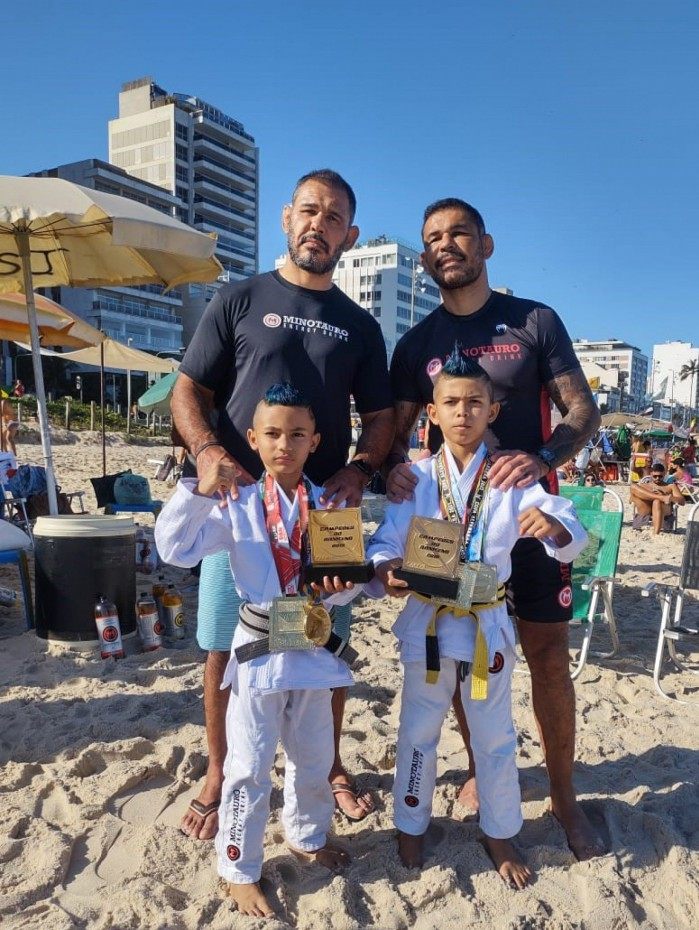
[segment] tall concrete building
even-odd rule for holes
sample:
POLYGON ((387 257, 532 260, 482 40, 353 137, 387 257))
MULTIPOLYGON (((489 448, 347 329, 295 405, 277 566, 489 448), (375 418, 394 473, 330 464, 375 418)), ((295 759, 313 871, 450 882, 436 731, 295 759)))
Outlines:
MULTIPOLYGON (((123 85, 119 97, 119 116, 109 122, 109 161, 131 175, 164 188, 178 198, 177 217, 200 230, 218 234, 217 257, 225 269, 218 284, 246 279, 258 270, 258 245, 259 159, 255 140, 238 121, 197 97, 167 91, 146 77, 123 85)), ((183 339, 186 346, 206 303, 214 294, 216 285, 191 286, 183 289, 183 339)))
MULTIPOLYGON (((383 334, 389 359, 399 338, 414 324, 421 320, 440 303, 439 291, 433 281, 424 271, 419 262, 419 251, 401 240, 383 235, 366 242, 344 253, 333 274, 333 282, 352 299, 378 320, 383 334)), ((274 262, 278 269, 284 262, 284 256, 274 262)))
MULTIPOLYGON (((50 289, 50 296, 114 339, 139 349, 157 353, 177 355, 183 344, 183 328, 182 317, 183 295, 179 288, 163 294, 163 288, 155 285, 124 287, 75 288, 59 287, 50 289)), ((114 166, 98 159, 87 159, 38 172, 34 176, 59 178, 93 189, 135 200, 174 217, 179 206, 178 198, 161 187, 133 176, 114 166)))
POLYGON ((648 367, 648 358, 636 347, 621 340, 612 338, 600 341, 580 339, 573 341, 573 348, 581 363, 594 363, 602 368, 619 372, 618 382, 621 392, 621 408, 623 412, 635 413, 641 411, 644 405, 648 367))
POLYGON ((684 365, 699 364, 699 347, 694 346, 689 342, 669 341, 662 344, 653 345, 653 357, 649 380, 649 392, 666 405, 683 406, 693 411, 697 406, 699 399, 699 376, 690 377, 680 380, 680 372, 684 365))

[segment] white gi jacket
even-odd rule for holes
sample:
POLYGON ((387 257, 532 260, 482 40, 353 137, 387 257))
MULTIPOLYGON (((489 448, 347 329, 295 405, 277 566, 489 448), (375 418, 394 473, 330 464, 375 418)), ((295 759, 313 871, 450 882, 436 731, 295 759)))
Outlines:
MULTIPOLYGON (((173 496, 163 509, 156 523, 155 538, 157 548, 163 562, 184 567, 194 566, 204 557, 224 550, 228 551, 239 597, 264 610, 268 610, 273 598, 283 596, 266 527, 265 512, 257 484, 239 488, 238 501, 228 498, 228 508, 220 509, 220 500, 195 494, 197 479, 181 479, 173 496)), ((353 678, 346 663, 321 646, 305 651, 290 651, 260 656, 242 664, 237 663, 234 651, 236 647, 256 640, 239 622, 234 634, 231 655, 221 687, 230 685, 236 694, 239 687, 263 693, 288 690, 336 688, 353 684, 353 678)), ((297 495, 291 503, 277 483, 282 518, 290 536, 298 516, 297 495)), ((320 502, 321 488, 311 485, 315 509, 324 509, 320 502)), ((346 595, 332 595, 323 602, 327 605, 350 600, 346 595)))
MULTIPOLYGON (((547 494, 538 483, 528 488, 505 490, 488 488, 481 519, 485 520, 481 561, 496 566, 499 583, 507 582, 511 572, 510 552, 519 538, 518 515, 531 507, 536 507, 559 520, 572 536, 571 542, 563 548, 556 548, 552 540, 542 541, 547 553, 562 562, 570 562, 585 548, 587 537, 569 500, 547 494)), ((375 565, 404 555, 409 523, 414 515, 441 519, 435 456, 411 465, 418 478, 413 500, 387 505, 383 522, 368 544, 367 555, 375 565)), ((425 642, 426 630, 433 611, 430 605, 410 595, 405 607, 394 624, 393 631, 399 641, 402 662, 425 662, 426 654, 425 642)), ((439 654, 460 661, 473 661, 477 628, 472 618, 443 614, 437 620, 439 654)), ((515 647, 514 630, 504 603, 480 610, 480 625, 487 645, 489 664, 493 662, 495 652, 505 643, 515 647)), ((447 446, 447 457, 455 499, 466 501, 474 478, 487 450, 483 443, 461 475, 447 446)), ((385 596, 384 588, 377 578, 364 588, 364 593, 375 598, 385 596)))

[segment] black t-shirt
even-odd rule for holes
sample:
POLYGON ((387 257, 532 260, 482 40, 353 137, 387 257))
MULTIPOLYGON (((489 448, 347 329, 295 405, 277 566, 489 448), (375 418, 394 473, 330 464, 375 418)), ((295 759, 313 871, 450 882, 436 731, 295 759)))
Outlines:
MULTIPOLYGON (((550 308, 536 302, 493 292, 483 307, 472 315, 458 316, 450 313, 441 305, 400 339, 392 356, 391 381, 395 401, 427 403, 432 400, 433 380, 457 341, 466 355, 476 359, 491 377, 495 388, 495 399, 501 403, 501 411, 491 427, 495 447, 536 452, 550 435, 550 405, 545 385, 556 376, 581 368, 569 337, 558 315, 550 308)), ((441 441, 440 431, 430 425, 430 447, 434 452, 441 441)))
POLYGON ((290 284, 273 271, 221 288, 207 306, 179 369, 201 385, 213 391, 218 412, 217 434, 228 452, 256 478, 263 471, 259 456, 250 449, 246 436, 257 403, 272 384, 286 379, 299 389, 313 407, 321 439, 318 449, 309 459, 305 471, 313 482, 321 484, 346 463, 351 440, 350 393, 354 398, 358 413, 369 413, 392 406, 384 340, 377 322, 335 286, 325 291, 311 290, 290 284))

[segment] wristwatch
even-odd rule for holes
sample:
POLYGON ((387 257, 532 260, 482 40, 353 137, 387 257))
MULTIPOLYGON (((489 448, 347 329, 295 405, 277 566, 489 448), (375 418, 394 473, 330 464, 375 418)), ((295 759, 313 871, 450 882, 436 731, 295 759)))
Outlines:
POLYGON ((369 481, 373 476, 375 470, 370 466, 366 460, 362 459, 354 459, 349 462, 349 465, 356 467, 369 481))
POLYGON ((554 469, 555 453, 545 447, 541 447, 537 452, 536 455, 547 467, 547 473, 554 469))

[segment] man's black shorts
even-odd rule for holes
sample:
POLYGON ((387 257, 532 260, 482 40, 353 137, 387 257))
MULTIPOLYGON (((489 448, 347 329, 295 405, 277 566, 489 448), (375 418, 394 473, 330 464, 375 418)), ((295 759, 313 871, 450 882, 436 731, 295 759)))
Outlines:
POLYGON ((571 565, 566 563, 561 563, 547 555, 543 546, 537 539, 528 538, 518 540, 512 552, 512 573, 507 585, 507 604, 509 613, 525 621, 542 623, 571 621, 572 612, 571 565))

